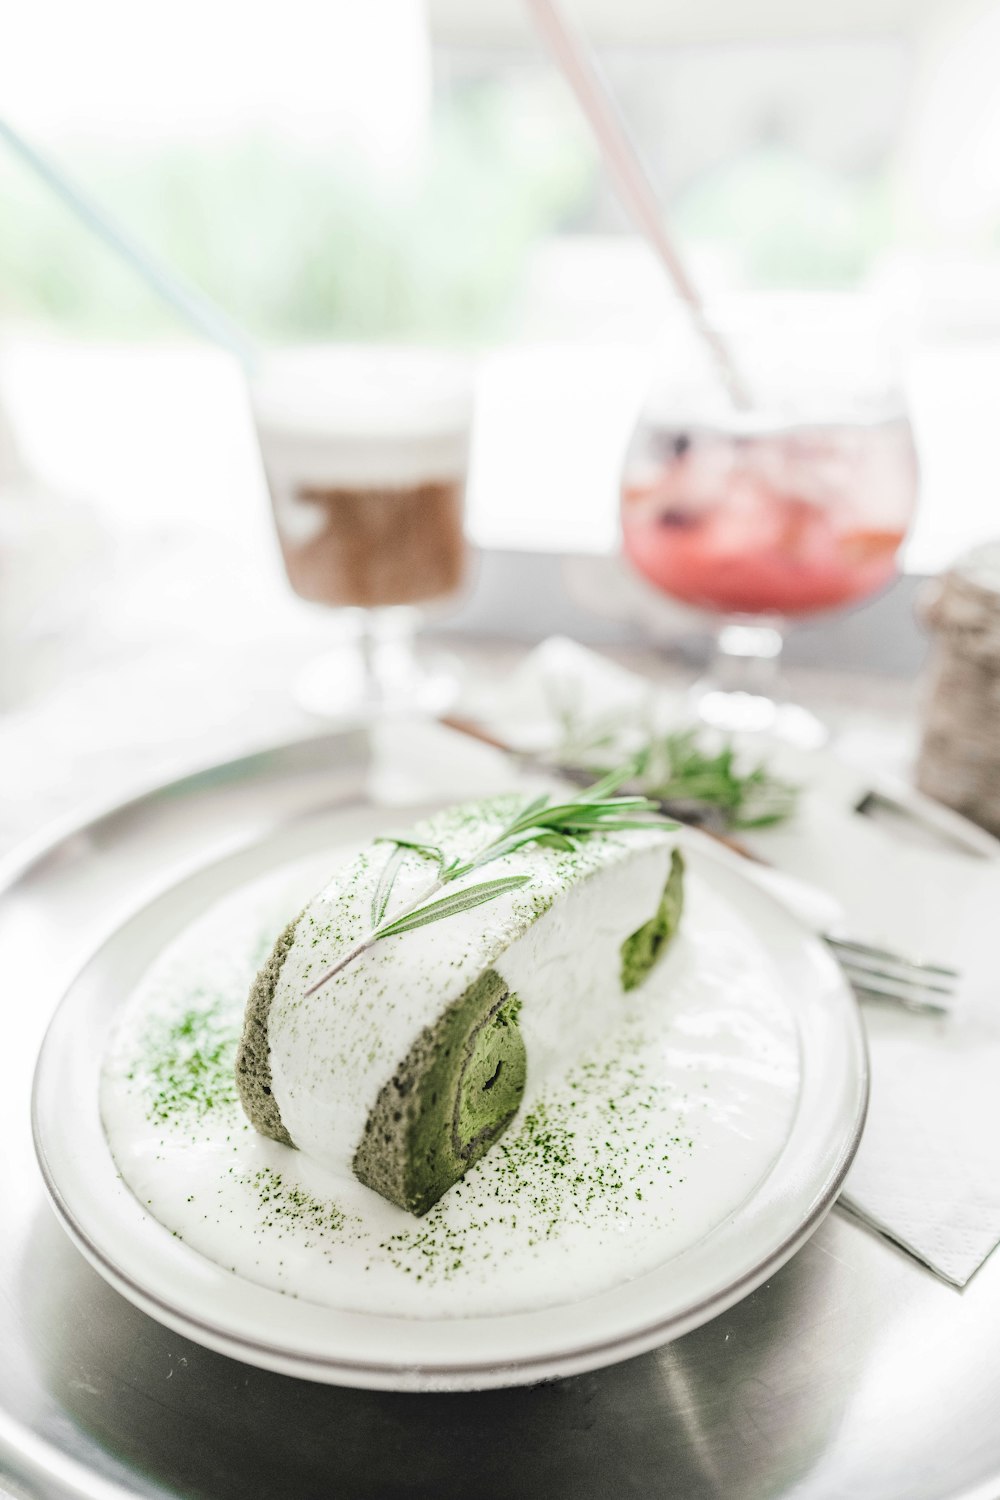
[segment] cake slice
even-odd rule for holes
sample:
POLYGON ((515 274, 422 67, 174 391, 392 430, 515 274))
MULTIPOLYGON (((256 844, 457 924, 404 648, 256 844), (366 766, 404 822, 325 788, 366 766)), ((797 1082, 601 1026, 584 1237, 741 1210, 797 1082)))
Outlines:
MULTIPOLYGON (((571 849, 528 844, 448 887, 457 891, 485 877, 518 876, 524 883, 483 905, 375 943, 311 995, 306 991, 370 930, 372 901, 387 861, 395 856, 392 844, 378 842, 358 854, 283 932, 251 989, 237 1062, 237 1080, 244 1107, 256 1129, 363 1183, 414 1214, 423 1214, 494 1144, 547 1073, 597 1038, 657 961, 677 929, 683 900, 683 863, 668 829, 653 824, 625 831, 591 834, 571 849)), ((468 859, 505 828, 525 799, 507 796, 448 810, 424 822, 408 836, 416 844, 438 847, 447 859, 468 859)), ((398 868, 389 916, 419 899, 434 872, 425 853, 407 849, 398 868)))

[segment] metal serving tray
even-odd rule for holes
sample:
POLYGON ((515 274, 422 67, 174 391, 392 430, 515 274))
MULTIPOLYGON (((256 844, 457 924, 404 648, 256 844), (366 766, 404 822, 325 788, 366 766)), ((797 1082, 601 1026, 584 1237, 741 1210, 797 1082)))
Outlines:
POLYGON ((191 1496, 241 1500, 257 1497, 436 1497, 674 1497, 834 1497, 855 1500, 996 1500, 1000 1493, 1000 1256, 987 1263, 963 1293, 947 1287, 910 1259, 836 1210, 801 1252, 760 1290, 710 1324, 659 1351, 595 1373, 536 1387, 477 1394, 397 1395, 320 1386, 252 1368, 200 1348, 148 1319, 103 1283, 66 1239, 45 1200, 30 1143, 29 1094, 35 1055, 48 1018, 75 970, 124 916, 183 874, 325 807, 365 796, 366 746, 359 735, 330 735, 302 741, 187 775, 47 838, 0 869, 0 972, 3 976, 0 1111, 0 1468, 37 1497, 191 1496))

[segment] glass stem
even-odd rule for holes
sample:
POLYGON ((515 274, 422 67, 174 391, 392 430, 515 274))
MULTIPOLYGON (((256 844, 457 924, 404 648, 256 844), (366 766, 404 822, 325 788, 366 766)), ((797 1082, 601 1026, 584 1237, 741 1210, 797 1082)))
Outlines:
POLYGON ((412 683, 416 669, 415 638, 419 615, 415 609, 403 606, 358 610, 355 640, 361 672, 361 697, 368 703, 379 704, 391 699, 412 683))
POLYGON ((735 617, 724 620, 717 632, 715 652, 704 677, 691 688, 691 708, 702 722, 727 733, 766 732, 804 748, 814 748, 824 743, 828 734, 821 722, 806 708, 792 702, 780 671, 784 632, 781 618, 735 617))
POLYGON ((359 690, 362 701, 373 704, 381 701, 385 693, 384 670, 381 659, 381 650, 377 627, 378 621, 373 611, 358 611, 356 645, 359 667, 359 690))
POLYGON ((780 679, 779 668, 784 639, 781 623, 775 619, 756 619, 752 621, 730 619, 723 622, 717 632, 714 656, 708 670, 708 677, 723 691, 772 697, 780 679))
POLYGON ((770 730, 774 728, 786 694, 779 670, 783 639, 782 623, 778 619, 756 617, 746 618, 735 617, 724 620, 717 632, 715 652, 705 675, 692 689, 692 707, 702 721, 726 732, 770 730))
POLYGON ((309 711, 334 720, 357 721, 390 714, 419 712, 439 714, 455 699, 459 681, 449 658, 437 655, 421 658, 417 651, 416 633, 423 617, 419 608, 410 606, 386 606, 372 609, 346 608, 340 611, 340 630, 336 647, 305 665, 296 676, 294 691, 298 703, 309 711))

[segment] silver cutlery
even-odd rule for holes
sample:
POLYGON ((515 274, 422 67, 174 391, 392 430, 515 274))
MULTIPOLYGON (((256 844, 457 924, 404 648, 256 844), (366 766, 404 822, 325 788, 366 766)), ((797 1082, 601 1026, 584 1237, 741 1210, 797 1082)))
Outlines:
POLYGON ((853 804, 853 812, 878 822, 884 814, 901 826, 920 831, 931 845, 941 845, 976 858, 997 859, 1000 847, 994 837, 946 807, 918 794, 897 795, 886 785, 864 790, 853 804))
POLYGON ((961 976, 959 970, 924 957, 908 956, 851 935, 843 930, 844 912, 837 898, 797 876, 763 863, 731 838, 713 840, 713 844, 721 843, 720 856, 729 860, 729 853, 741 859, 742 875, 769 893, 807 927, 819 936, 834 954, 859 998, 890 1001, 913 1011, 947 1013, 952 1008, 961 976))
POLYGON ((950 1009, 961 977, 959 971, 947 966, 907 956, 844 936, 824 932, 823 939, 833 952, 858 996, 895 1002, 913 1011, 947 1013, 950 1009))
MULTIPOLYGON (((944 1014, 950 1011, 961 976, 957 969, 922 958, 911 957, 857 939, 839 929, 843 916, 839 903, 827 893, 768 864, 729 830, 723 808, 695 799, 654 799, 662 815, 703 832, 723 856, 727 851, 739 861, 743 874, 756 882, 827 944, 860 999, 887 1001, 916 1012, 944 1014)), ((580 766, 561 764, 544 756, 515 750, 481 724, 461 718, 443 717, 444 725, 491 746, 516 759, 523 768, 556 777, 575 785, 589 785, 595 773, 580 766)), ((871 816, 876 810, 876 798, 898 814, 913 812, 881 790, 866 793, 854 810, 871 816)), ((963 823, 943 809, 939 820, 936 807, 930 825, 940 837, 958 842, 953 825, 963 823)), ((968 837, 963 845, 967 852, 986 855, 985 847, 968 837)), ((626 784, 623 793, 643 789, 626 784)))

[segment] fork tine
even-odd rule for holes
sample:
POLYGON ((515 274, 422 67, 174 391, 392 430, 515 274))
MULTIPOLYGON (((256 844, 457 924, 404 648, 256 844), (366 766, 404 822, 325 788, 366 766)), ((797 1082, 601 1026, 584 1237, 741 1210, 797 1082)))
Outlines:
POLYGON ((922 994, 918 991, 907 991, 896 987, 892 988, 880 981, 867 982, 845 970, 846 975, 856 995, 860 998, 867 998, 890 1001, 912 1011, 930 1014, 948 1014, 951 1009, 948 1005, 922 994))
POLYGON ((859 963, 866 957, 886 963, 899 965, 910 971, 940 976, 944 978, 956 980, 961 977, 959 971, 942 965, 908 957, 856 940, 833 934, 826 934, 826 941, 832 946, 848 954, 857 955, 859 963))
POLYGON ((900 994, 918 994, 930 997, 939 996, 946 998, 952 997, 955 992, 954 988, 924 982, 917 977, 909 977, 899 974, 857 966, 848 961, 842 961, 841 966, 850 977, 859 983, 882 987, 887 987, 887 992, 895 988, 900 994))
POLYGON ((924 971, 907 964, 904 960, 897 960, 893 963, 879 963, 864 956, 857 956, 848 951, 840 951, 832 944, 840 965, 863 978, 882 980, 923 991, 945 995, 953 994, 956 987, 955 981, 950 981, 935 972, 932 978, 924 971))

